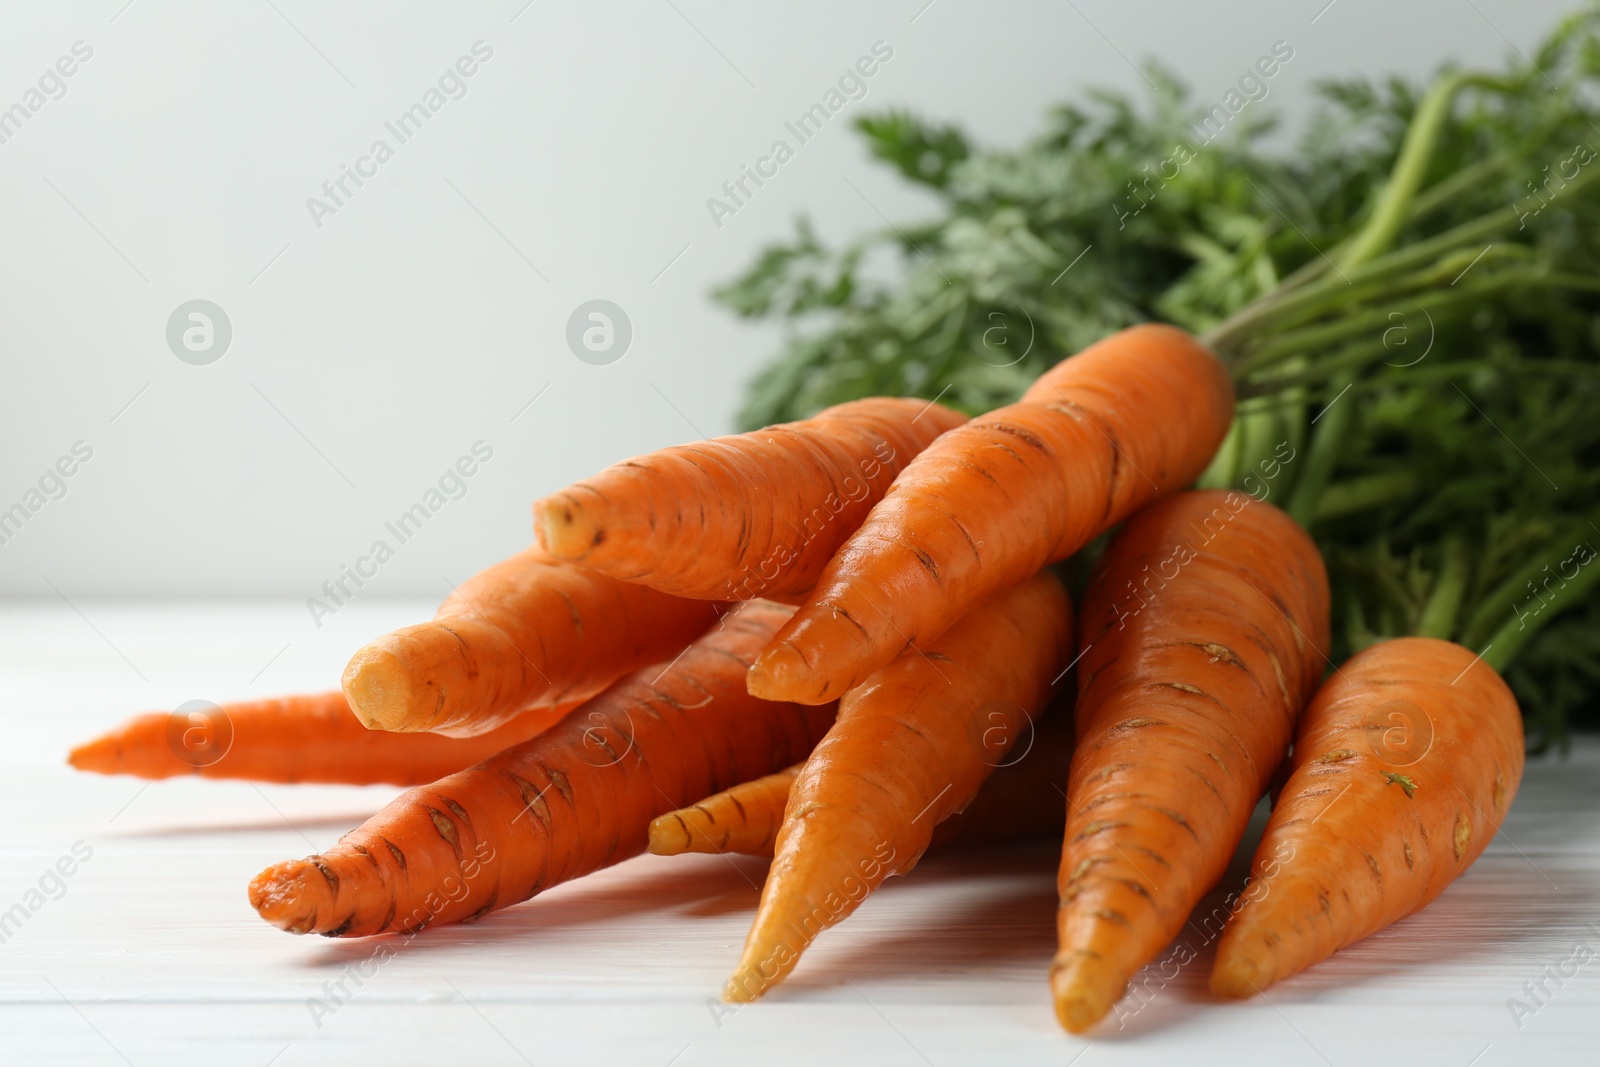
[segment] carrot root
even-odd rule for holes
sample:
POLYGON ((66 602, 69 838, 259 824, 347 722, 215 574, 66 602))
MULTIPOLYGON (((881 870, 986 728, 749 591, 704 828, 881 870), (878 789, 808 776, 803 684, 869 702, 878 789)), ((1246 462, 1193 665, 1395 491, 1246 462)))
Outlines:
POLYGON ((1212 991, 1226 997, 1249 997, 1428 905, 1476 860, 1501 825, 1519 786, 1524 764, 1524 744, 1518 703, 1500 676, 1467 647, 1432 638, 1408 637, 1379 642, 1350 658, 1319 688, 1298 729, 1290 775, 1278 798, 1252 865, 1252 886, 1224 929, 1211 979, 1212 991))
POLYGON ((1329 590, 1320 555, 1311 539, 1284 512, 1239 493, 1212 490, 1179 494, 1149 506, 1124 525, 1099 561, 1085 596, 1077 714, 1078 744, 1069 778, 1066 827, 1059 875, 1058 952, 1051 966, 1051 988, 1059 1022, 1079 1033, 1101 1020, 1124 994, 1128 981, 1180 932, 1194 905, 1225 871, 1255 805, 1288 748, 1295 718, 1320 677, 1329 628, 1329 590))

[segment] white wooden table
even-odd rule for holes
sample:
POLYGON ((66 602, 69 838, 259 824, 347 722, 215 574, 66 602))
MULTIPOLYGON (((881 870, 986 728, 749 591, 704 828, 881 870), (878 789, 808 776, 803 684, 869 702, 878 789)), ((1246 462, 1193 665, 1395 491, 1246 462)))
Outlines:
POLYGON ((1523 988, 1586 942, 1600 953, 1600 739, 1583 739, 1569 759, 1532 763, 1505 829, 1466 877, 1428 910, 1249 1003, 1214 1003, 1205 992, 1209 949, 1134 1014, 1085 1040, 1056 1028, 1044 976, 1053 947, 1054 848, 1047 845, 927 860, 911 877, 892 881, 843 926, 824 934, 787 985, 761 1003, 734 1011, 715 999, 756 903, 764 862, 716 857, 638 858, 467 927, 429 930, 379 965, 373 943, 289 937, 258 920, 245 900, 247 880, 268 863, 324 848, 393 795, 389 788, 277 787, 183 779, 151 784, 75 773, 62 763, 67 747, 140 710, 332 686, 348 652, 378 631, 430 614, 431 603, 353 602, 318 631, 299 603, 152 605, 60 601, 0 606, 0 812, 0 910, 21 902, 31 914, 0 943, 0 1063, 176 1065, 563 1064, 935 1064, 1426 1064, 1591 1063, 1600 1060, 1600 962, 1587 964, 1535 1004, 1523 988), (47 874, 79 842, 93 854, 58 882, 47 874), (330 1000, 326 989, 343 978, 349 995, 330 1000), (1514 1020, 1509 997, 1537 1009, 1514 1020))

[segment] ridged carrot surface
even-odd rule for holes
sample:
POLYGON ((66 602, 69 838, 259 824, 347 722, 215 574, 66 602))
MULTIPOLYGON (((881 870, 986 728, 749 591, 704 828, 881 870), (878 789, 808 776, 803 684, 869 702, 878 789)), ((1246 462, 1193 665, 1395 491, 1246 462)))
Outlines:
POLYGON ((409 790, 323 854, 271 866, 251 881, 249 901, 267 922, 294 933, 359 936, 473 919, 643 851, 651 818, 731 785, 769 773, 805 756, 833 719, 833 709, 770 703, 748 695, 742 681, 750 660, 792 609, 760 600, 742 606, 675 660, 636 671, 541 735, 433 784, 409 790))
POLYGON ((1329 638, 1329 587, 1320 554, 1308 535, 1282 511, 1240 493, 1216 490, 1184 493, 1153 504, 1124 525, 1099 561, 1084 597, 1076 717, 1078 743, 1069 778, 1066 827, 1059 875, 1058 950, 1050 972, 1057 1018, 1074 1033, 1091 1027, 1122 997, 1128 980, 1171 942, 1203 894, 1221 877, 1245 830, 1252 810, 1287 752, 1295 722, 1322 675, 1329 638))
POLYGON ((344 670, 342 684, 353 712, 370 728, 397 731, 429 731, 464 736, 492 731, 526 708, 574 703, 591 697, 628 672, 672 656, 716 621, 715 605, 678 598, 551 559, 537 547, 531 547, 466 579, 442 604, 433 620, 384 635, 358 651, 344 670))
POLYGON ((1122 331, 1065 360, 1039 378, 1021 400, 950 431, 915 458, 819 576, 814 592, 751 671, 751 691, 771 699, 820 702, 838 697, 909 646, 925 647, 987 596, 1025 580, 1051 561, 1064 559, 1147 502, 1190 484, 1203 471, 1229 427, 1233 406, 1232 382, 1220 362, 1197 339, 1171 326, 1143 325, 1122 331))
MULTIPOLYGON (((928 849, 993 844, 1060 835, 1064 827, 1064 797, 1073 739, 1070 719, 1047 712, 1034 722, 1033 736, 1017 743, 1026 750, 1007 753, 1004 764, 990 775, 967 808, 946 818, 935 830, 928 849)), ((804 766, 802 762, 765 777, 737 785, 688 807, 657 816, 649 828, 649 849, 653 854, 726 853, 771 857, 791 786, 804 766)))
POLYGON ((924 400, 877 397, 840 404, 806 420, 665 449, 621 462, 534 504, 535 528, 541 543, 555 557, 680 596, 724 600, 791 596, 808 592, 834 551, 854 530, 908 462, 941 433, 966 421, 963 415, 924 400))
POLYGON ((343 692, 335 692, 217 705, 214 710, 143 714, 72 750, 67 761, 78 770, 161 779, 185 775, 282 783, 380 784, 417 785, 464 768, 531 737, 559 721, 573 706, 531 710, 517 715, 492 732, 470 738, 452 738, 434 734, 402 734, 366 729, 350 710, 343 692))
POLYGON ((841 701, 838 720, 807 761, 792 788, 759 906, 737 967, 724 988, 725 999, 754 1000, 789 973, 816 934, 846 917, 889 876, 909 872, 927 848, 939 823, 967 805, 1048 703, 1053 681, 1067 664, 1072 641, 1071 605, 1056 576, 1044 570, 1027 581, 987 599, 925 650, 909 652, 878 672, 841 701))
POLYGON ((1438 639, 1409 637, 1383 641, 1351 657, 1319 688, 1298 729, 1289 780, 1281 791, 1254 860, 1250 890, 1224 930, 1211 980, 1213 992, 1234 997, 1250 996, 1427 905, 1468 868, 1496 834, 1518 789, 1524 765, 1523 722, 1515 698, 1497 672, 1466 647, 1438 639))

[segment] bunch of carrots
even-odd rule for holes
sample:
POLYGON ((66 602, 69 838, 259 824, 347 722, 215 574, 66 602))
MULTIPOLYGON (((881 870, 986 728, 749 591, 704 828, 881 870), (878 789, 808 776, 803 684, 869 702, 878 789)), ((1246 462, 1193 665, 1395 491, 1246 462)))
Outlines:
MULTIPOLYGON (((390 782, 412 787, 325 853, 269 866, 249 884, 250 905, 281 930, 330 936, 412 935, 433 924, 471 921, 639 853, 737 852, 773 858, 757 910, 722 995, 752 1001, 783 981, 821 931, 845 919, 890 876, 908 874, 928 849, 1050 835, 1060 838, 1058 947, 1048 973, 1057 1017, 1076 1033, 1104 1019, 1138 971, 1163 951, 1237 851, 1256 803, 1272 789, 1273 811, 1220 943, 1210 984, 1218 994, 1245 998, 1424 907, 1475 861, 1506 817, 1524 767, 1521 711, 1491 660, 1433 636, 1394 637, 1331 663, 1329 578, 1316 544, 1291 515, 1237 488, 1192 489, 1235 426, 1235 375, 1211 343, 1170 325, 1144 324, 1116 332, 1046 370, 1017 402, 972 418, 923 399, 871 398, 839 404, 808 419, 628 459, 533 504, 536 544, 466 581, 431 620, 382 636, 353 655, 337 693, 224 706, 232 744, 220 760, 187 760, 164 714, 145 715, 71 753, 81 769, 159 777, 188 772, 271 781, 390 782), (1088 582, 1074 605, 1064 567, 1092 553, 1088 582)), ((1381 255, 1394 234, 1381 203, 1370 228, 1338 253, 1348 274, 1381 255)), ((1383 197, 1413 196, 1426 136, 1409 142, 1383 197)), ((1250 333, 1248 316, 1220 328, 1231 349, 1250 333)))

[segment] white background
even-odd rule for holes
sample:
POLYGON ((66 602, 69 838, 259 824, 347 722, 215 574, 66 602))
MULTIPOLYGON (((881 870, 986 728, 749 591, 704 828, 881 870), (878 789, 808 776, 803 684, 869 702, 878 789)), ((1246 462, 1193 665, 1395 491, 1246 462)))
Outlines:
POLYGON ((0 150, 0 509, 9 508, 79 439, 95 456, 0 552, 0 596, 27 598, 267 594, 304 600, 359 555, 477 439, 495 456, 361 594, 442 597, 459 579, 528 541, 530 500, 624 456, 730 429, 744 382, 774 350, 776 333, 739 324, 706 297, 805 210, 834 238, 920 214, 928 204, 867 158, 846 122, 868 110, 902 106, 964 124, 988 144, 1016 144, 1036 130, 1044 108, 1093 84, 1137 88, 1136 61, 1158 56, 1211 103, 1280 38, 1295 48, 1265 106, 1303 115, 1316 78, 1357 73, 1424 75, 1446 59, 1489 65, 1543 37, 1566 0, 1290 3, 955 2, 744 4, 657 0, 583 5, 555 0, 436 4, 109 0, 68 4, 6 3, 0 33, 0 109, 12 105, 79 39, 94 55, 0 150), (895 53, 854 102, 719 231, 704 203, 880 39, 895 53), (336 215, 316 227, 305 204, 480 39, 494 56, 336 215), (578 303, 599 297, 621 304, 634 324, 632 349, 612 366, 584 365, 565 346, 565 322, 578 303), (231 349, 209 367, 180 363, 164 343, 168 315, 195 297, 222 305, 234 325, 231 349))

